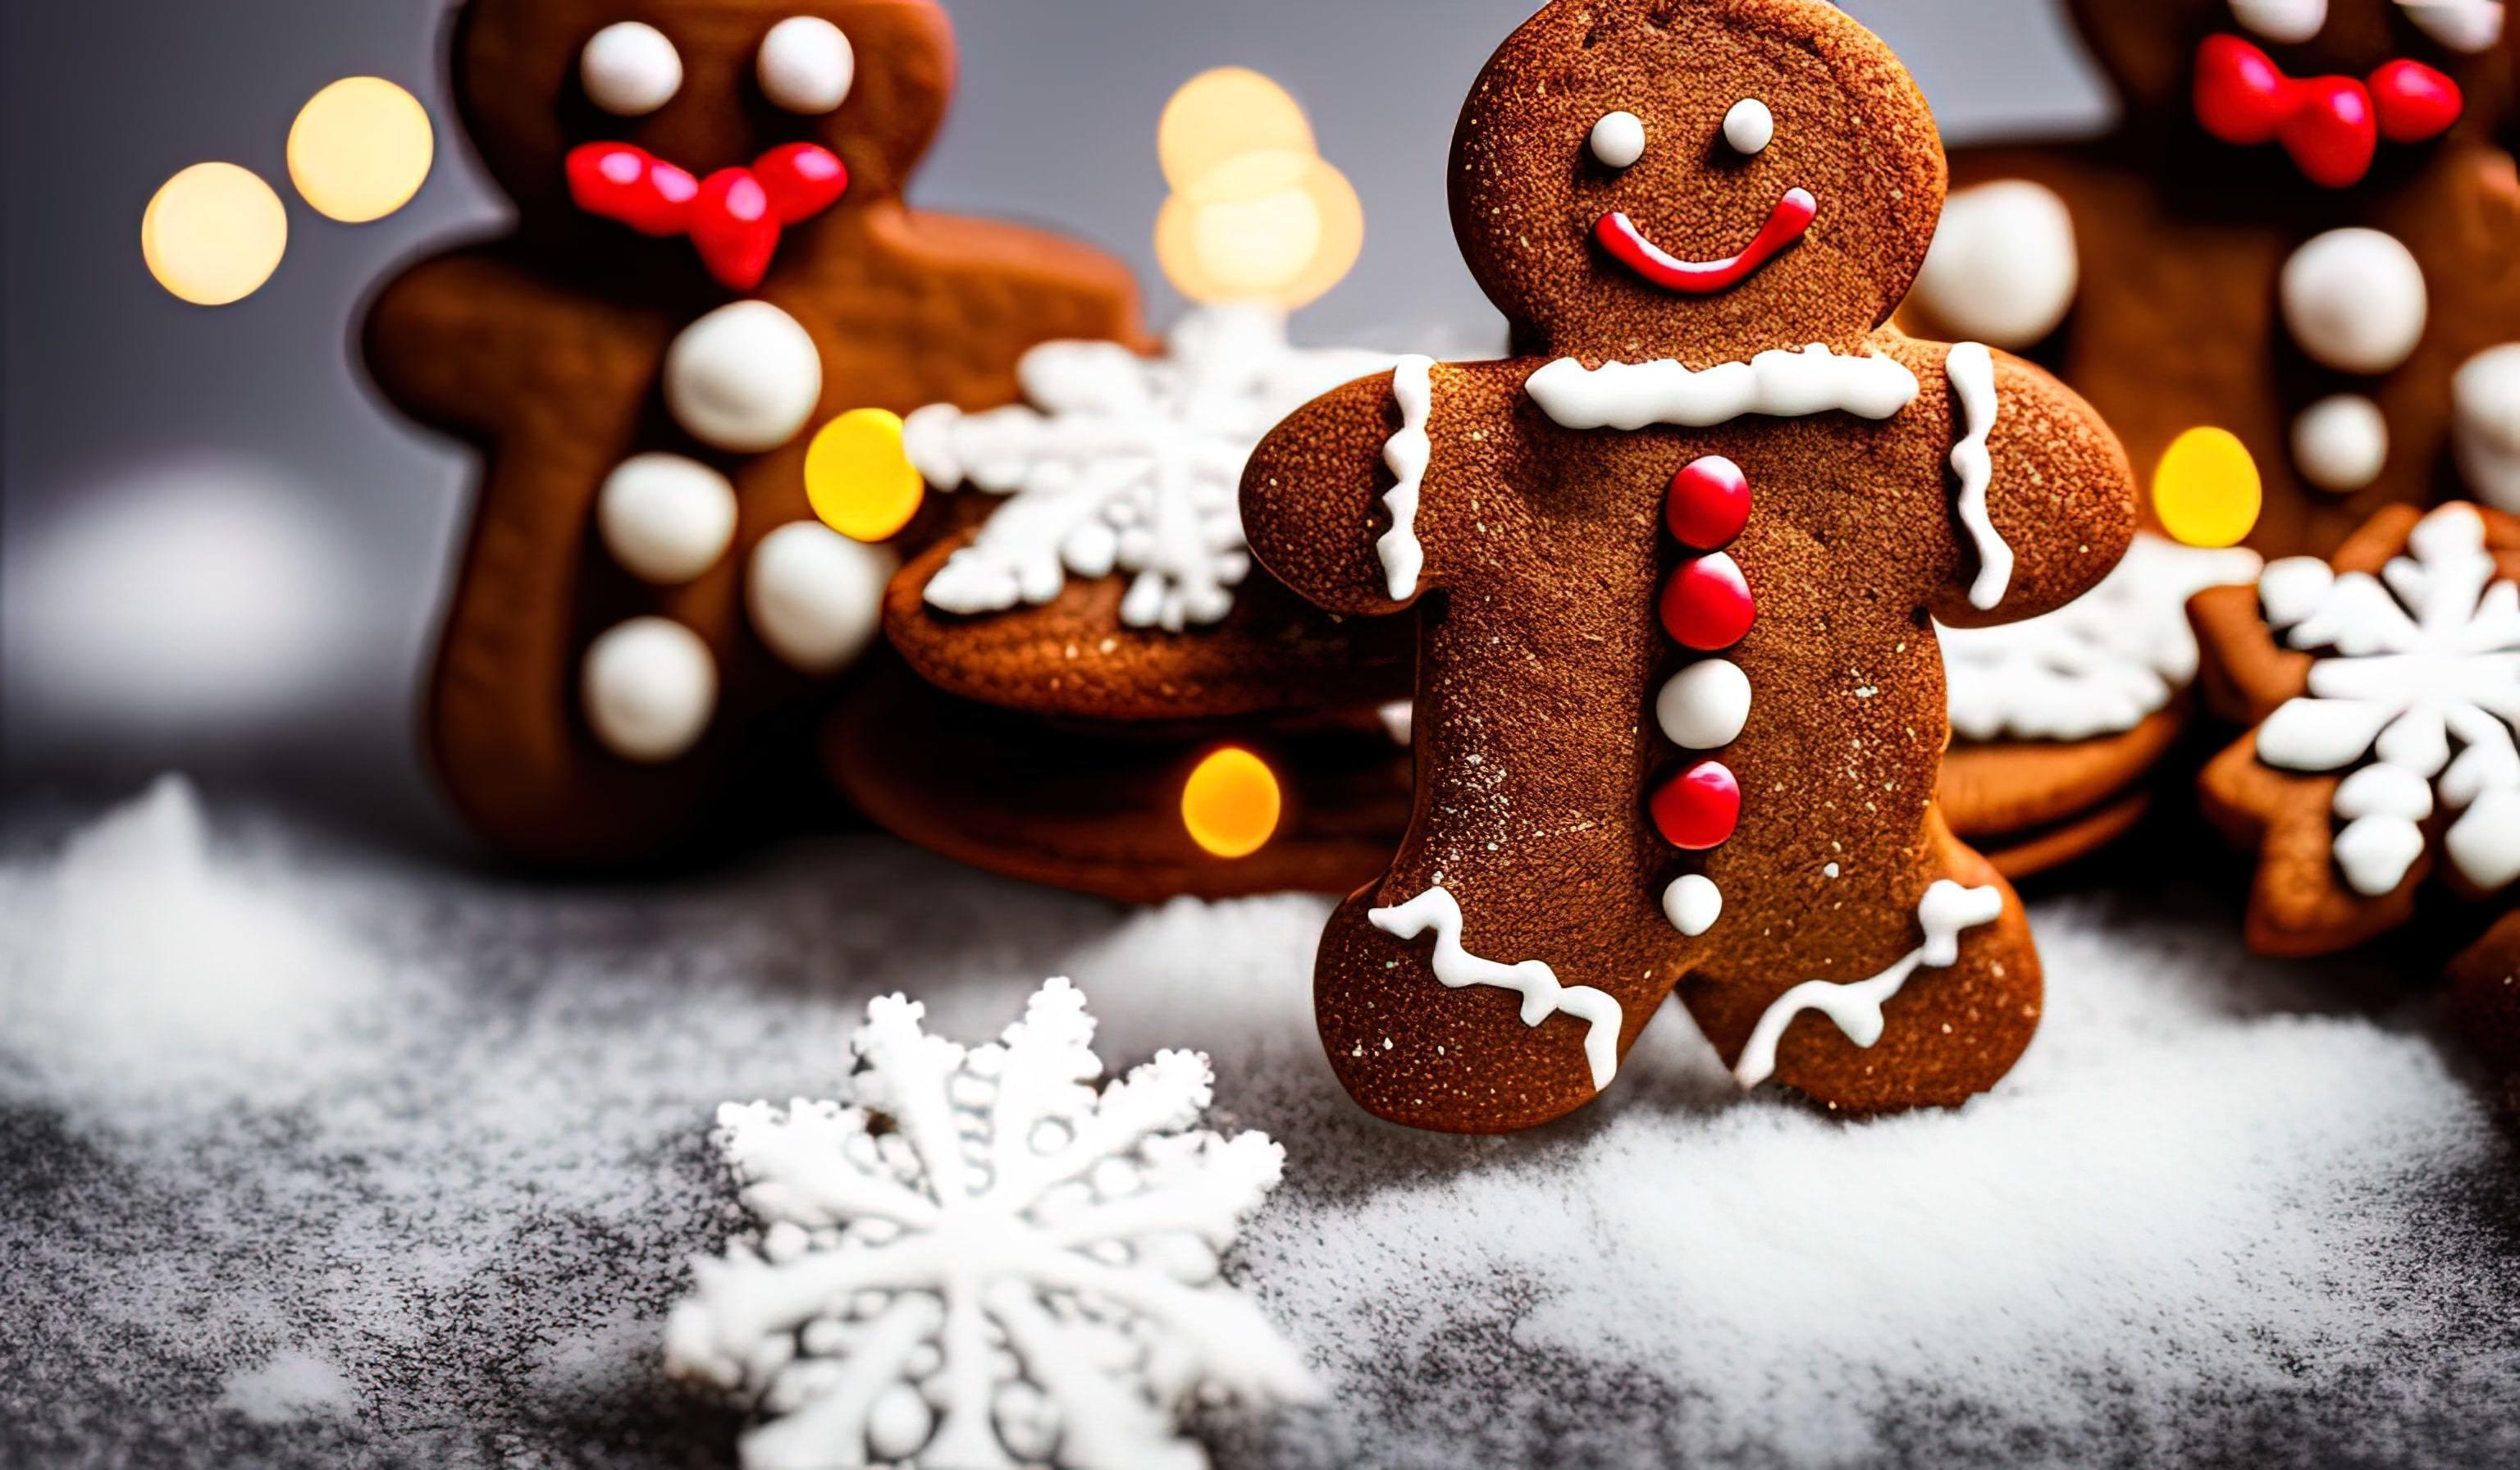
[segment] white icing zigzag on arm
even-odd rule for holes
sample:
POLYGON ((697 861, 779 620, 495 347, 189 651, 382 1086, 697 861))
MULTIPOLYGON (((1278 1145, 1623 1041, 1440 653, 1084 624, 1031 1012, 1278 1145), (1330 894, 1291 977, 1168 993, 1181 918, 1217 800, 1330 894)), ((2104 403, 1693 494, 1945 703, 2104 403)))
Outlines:
POLYGON ((1795 986, 1772 1004, 1757 1023, 1733 1069, 1736 1082, 1745 1090, 1755 1088, 1774 1074, 1777 1048, 1789 1023, 1803 1010, 1818 1010, 1828 1016, 1857 1047, 1868 1048, 1879 1042, 1886 1024, 1883 1009, 1918 968, 1944 968, 1958 961, 1959 932, 1997 920, 2002 912, 2002 890, 1994 886, 1967 888, 1946 878, 1931 885, 1918 905, 1918 919, 1925 933, 1922 945, 1880 973, 1861 981, 1842 983, 1815 980, 1795 986))
POLYGON ((1727 363, 1695 373, 1671 358, 1636 364, 1613 362, 1589 370, 1573 357, 1552 361, 1530 376, 1525 386, 1531 398, 1560 426, 1577 430, 1609 427, 1632 431, 1655 424, 1707 428, 1744 416, 1802 417, 1838 409, 1868 420, 1886 420, 1907 408, 1921 391, 1916 378, 1903 364, 1882 356, 1846 357, 1816 343, 1799 352, 1760 352, 1748 363, 1727 363))
POLYGON ((1598 988, 1561 986, 1549 963, 1531 959, 1509 966, 1469 954, 1462 945, 1462 915, 1457 901, 1443 886, 1434 886, 1401 906, 1372 910, 1367 916, 1376 928, 1405 941, 1434 929, 1437 938, 1430 965, 1437 979, 1450 989, 1486 985, 1516 991, 1523 998, 1519 1015, 1526 1026, 1536 1027, 1553 1013, 1562 1012, 1589 1023, 1585 1048, 1596 1092, 1607 1087, 1617 1069, 1617 1045, 1624 1014, 1616 1000, 1598 988))
POLYGON ((2015 556, 1995 528, 1987 506, 1993 468, 1988 440, 1998 417, 1999 404, 1992 354, 1985 345, 1964 342, 1952 347, 1946 360, 1946 376, 1966 433, 1951 454, 1951 464, 1960 479, 1957 512, 1973 539, 1982 567, 1969 592, 1971 605, 1983 611, 1998 607, 2008 589, 2015 556))
POLYGON ((1382 498, 1392 516, 1392 528, 1377 541, 1377 552, 1386 571, 1388 593, 1393 601, 1406 601, 1416 595, 1423 560, 1423 549, 1416 535, 1415 524, 1423 479, 1432 462, 1429 432, 1432 359, 1422 356, 1404 356, 1394 367, 1391 388, 1403 414, 1403 425, 1384 445, 1384 461, 1397 482, 1382 498))

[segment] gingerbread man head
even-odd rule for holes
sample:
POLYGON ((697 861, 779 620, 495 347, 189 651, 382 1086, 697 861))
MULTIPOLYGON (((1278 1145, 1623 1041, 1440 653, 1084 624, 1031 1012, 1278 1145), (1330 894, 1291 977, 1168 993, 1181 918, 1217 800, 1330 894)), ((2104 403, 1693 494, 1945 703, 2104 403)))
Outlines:
POLYGON ((1323 942, 1314 992, 1325 1049, 1351 1093, 1378 1115, 1420 1126, 1484 1133, 1540 1124, 1592 1099, 1674 987, 1746 1085, 1774 1076, 1849 1111, 1957 1102, 2000 1079, 2037 1025, 2040 971, 2016 904, 1984 861, 1953 840, 1931 808, 1946 716, 1930 617, 1999 623, 2048 611, 2096 583, 2128 544, 2135 516, 2130 473, 2096 416, 2048 378, 1978 346, 1944 347, 1876 329, 1925 253, 1944 174, 1931 115, 1887 49, 1822 0, 1559 0, 1508 40, 1470 94, 1454 153, 1454 217, 1465 256, 1531 356, 1446 366, 1420 358, 1333 391, 1278 426, 1244 474, 1243 522, 1259 560, 1302 596, 1343 614, 1418 608, 1416 819, 1386 876, 1338 910, 1323 942))
POLYGON ((1930 111, 1907 74, 1876 39, 1853 24, 1831 24, 1799 0, 1716 5, 1669 1, 1547 9, 1507 42, 1480 76, 1456 135, 1450 174, 1454 226, 1473 272, 1530 350, 1605 357, 1727 361, 1778 345, 1850 347, 1890 314, 1921 263, 1944 194, 1944 161, 1930 111))
POLYGON ((779 237, 833 208, 895 199, 944 116, 954 73, 953 33, 933 0, 609 0, 599 6, 521 0, 474 0, 459 14, 454 44, 458 106, 487 167, 518 206, 525 236, 562 238, 576 246, 619 231, 690 243, 710 274, 734 290, 755 287, 778 252, 779 237))

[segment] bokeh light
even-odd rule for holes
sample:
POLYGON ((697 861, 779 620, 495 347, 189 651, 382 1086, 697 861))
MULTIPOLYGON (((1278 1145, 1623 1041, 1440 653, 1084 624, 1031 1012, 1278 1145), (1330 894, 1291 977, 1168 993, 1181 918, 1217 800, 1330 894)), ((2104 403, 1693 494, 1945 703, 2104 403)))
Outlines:
POLYGON ((434 153, 433 129, 426 110, 409 92, 389 81, 372 76, 354 76, 334 82, 317 93, 299 112, 288 135, 287 157, 292 180, 310 205, 325 216, 346 223, 368 223, 397 211, 414 197, 428 175, 434 153))
POLYGON ((850 411, 826 423, 809 444, 804 470, 809 501, 819 519, 833 530, 860 542, 880 542, 896 534, 917 514, 925 493, 924 479, 908 459, 903 447, 903 420, 886 410, 867 408, 850 411))
POLYGON ((1247 749, 1228 745, 1201 759, 1185 783, 1181 803, 1184 825, 1194 842, 1203 850, 1222 859, 1239 859, 1257 852, 1272 839, 1282 815, 1282 796, 1279 782, 1267 764, 1247 749))
POLYGON ((1283 88, 1263 74, 1244 67, 1227 67, 1200 73, 1182 85, 1169 100, 1158 123, 1158 154, 1165 179, 1175 193, 1191 193, 1211 170, 1244 153, 1281 150, 1310 158, 1317 151, 1314 133, 1301 109, 1283 88))
POLYGON ((171 294, 196 305, 224 306, 249 295, 269 279, 287 251, 287 213, 277 194, 254 173, 229 162, 204 162, 181 170, 160 187, 145 210, 141 228, 143 257, 153 277, 171 294))
POLYGON ((2220 427, 2200 426, 2182 433, 2164 454, 2153 475, 2151 499, 2164 530, 2180 543, 2202 548, 2222 548, 2237 545, 2253 530, 2262 508, 2262 478, 2253 457, 2237 435, 2220 427))

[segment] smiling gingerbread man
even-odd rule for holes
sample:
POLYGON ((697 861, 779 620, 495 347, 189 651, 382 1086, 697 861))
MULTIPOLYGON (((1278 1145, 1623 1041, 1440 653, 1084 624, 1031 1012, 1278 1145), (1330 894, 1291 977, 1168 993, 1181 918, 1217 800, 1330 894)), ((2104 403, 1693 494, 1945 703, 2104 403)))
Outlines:
POLYGON ((1773 1076, 1832 1106, 1862 1113, 1958 1102, 1998 1082, 2026 1046, 2041 1013, 2041 968, 2017 901, 1984 862, 1950 836, 1931 805, 1947 718, 1931 616, 1972 625, 2051 610, 2098 582, 2125 549, 2137 519, 2132 478, 2114 437, 2078 398, 2037 371, 1978 347, 1924 343, 1881 328, 1926 251, 1944 193, 1944 162, 1930 111, 1894 57, 1871 34, 1820 0, 1560 0, 1524 24, 1492 59, 1468 98, 1451 156, 1453 218, 1470 269, 1512 323, 1517 358, 1454 366, 1416 359, 1325 395, 1275 430, 1243 479, 1245 525, 1260 560, 1299 593, 1347 615, 1419 609, 1416 820, 1387 875, 1335 913, 1318 957, 1316 1009, 1328 1055, 1352 1095, 1379 1116, 1425 1128, 1495 1133, 1546 1123, 1594 1098, 1674 987, 1745 1086, 1773 1076))
MULTIPOLYGON (((480 446, 487 466, 427 694, 427 744, 444 787, 471 826, 508 855, 571 865, 645 857, 742 809, 727 793, 784 773, 807 780, 812 716, 874 636, 893 552, 827 529, 808 505, 805 459, 816 428, 846 410, 1012 403, 1023 351, 1053 337, 1136 338, 1135 288, 1123 266, 1081 245, 1037 232, 905 208, 901 191, 944 115, 955 67, 951 27, 934 0, 471 0, 454 19, 455 99, 486 167, 518 206, 513 235, 422 261, 382 288, 367 325, 367 358, 382 391, 413 417, 480 446)), ((786 788, 765 811, 798 806, 786 788)))

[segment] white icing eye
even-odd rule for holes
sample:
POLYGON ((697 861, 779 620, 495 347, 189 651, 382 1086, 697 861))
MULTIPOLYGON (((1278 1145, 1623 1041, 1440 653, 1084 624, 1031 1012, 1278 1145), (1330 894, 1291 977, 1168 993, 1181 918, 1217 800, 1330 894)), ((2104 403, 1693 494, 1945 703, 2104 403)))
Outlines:
POLYGON ((2412 22, 2435 41, 2450 49, 2466 54, 2477 54, 2492 50, 2500 41, 2506 20, 2506 6, 2499 0, 2397 0, 2412 22))
POLYGON ((581 81, 588 96, 602 110, 619 116, 640 116, 663 107, 679 91, 683 78, 682 63, 674 46, 658 29, 641 22, 625 22, 603 28, 587 43, 580 57, 581 81))
POLYGON ((790 112, 812 115, 832 112, 846 99, 854 79, 854 56, 852 44, 837 26, 817 17, 794 17, 777 23, 765 36, 757 58, 757 74, 762 91, 774 104, 790 112))
POLYGON ((1646 141, 1643 123, 1637 114, 1623 110, 1606 114, 1598 121, 1590 134, 1589 147, 1595 157, 1610 169, 1624 169, 1636 163, 1642 156, 1646 141))
POLYGON ((1772 112, 1765 104, 1755 99, 1742 99, 1726 113, 1722 130, 1728 146, 1744 156, 1754 156, 1764 151, 1774 139, 1775 124, 1772 112))
POLYGON ((2267 40, 2288 44, 2307 42, 2317 36, 2326 23, 2329 0, 2231 0, 2231 9, 2235 19, 2244 28, 2267 40))

